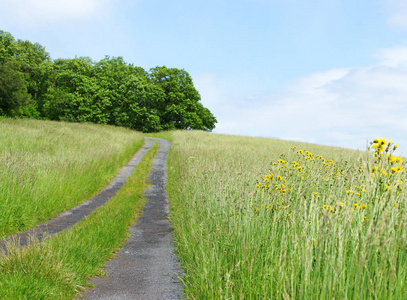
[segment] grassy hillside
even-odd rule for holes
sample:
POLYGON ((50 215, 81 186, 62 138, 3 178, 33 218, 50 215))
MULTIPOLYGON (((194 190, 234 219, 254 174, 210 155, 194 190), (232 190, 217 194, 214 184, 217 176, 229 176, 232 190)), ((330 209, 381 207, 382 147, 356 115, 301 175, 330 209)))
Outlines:
POLYGON ((85 124, 30 120, 0 119, 0 238, 19 231, 25 230, 54 217, 60 213, 88 199, 103 188, 144 143, 142 134, 126 129, 117 127, 85 124))
MULTIPOLYGON (((195 299, 406 299, 407 293, 404 286, 407 275, 407 200, 405 164, 397 154, 396 144, 377 139, 370 151, 358 151, 271 139, 221 135, 192 131, 177 131, 157 134, 172 141, 168 163, 168 191, 177 252, 185 271, 184 286, 187 296, 195 299)), ((50 205, 55 212, 75 204, 63 195, 82 195, 87 188, 82 186, 75 192, 75 186, 87 181, 94 193, 109 180, 142 143, 142 135, 123 129, 99 126, 32 121, 0 120, 1 159, 0 174, 1 220, 24 220, 5 224, 21 224, 28 228, 32 217, 38 222, 44 217, 36 214, 50 205), (66 185, 65 192, 45 196, 45 191, 52 191, 66 185), (99 186, 91 179, 98 177, 99 186), (83 178, 71 183, 70 178, 83 178), (101 162, 111 162, 107 167, 101 162), (21 214, 16 207, 22 207, 21 214)), ((145 157, 116 197, 70 230, 49 239, 40 245, 34 244, 22 251, 15 249, 7 256, 0 256, 0 298, 8 299, 29 297, 37 299, 73 299, 86 285, 86 278, 101 273, 100 268, 126 236, 129 224, 133 223, 142 205, 142 192, 146 187, 145 181, 156 146, 145 157)), ((13 225, 6 230, 19 230, 13 225)))
POLYGON ((404 285, 407 277, 407 223, 405 182, 406 178, 404 162, 393 153, 396 145, 377 141, 372 151, 357 151, 270 139, 217 135, 201 132, 173 132, 168 167, 169 178, 168 189, 172 209, 171 217, 175 232, 177 251, 186 273, 184 280, 187 295, 192 299, 370 299, 406 299, 407 295, 404 285))

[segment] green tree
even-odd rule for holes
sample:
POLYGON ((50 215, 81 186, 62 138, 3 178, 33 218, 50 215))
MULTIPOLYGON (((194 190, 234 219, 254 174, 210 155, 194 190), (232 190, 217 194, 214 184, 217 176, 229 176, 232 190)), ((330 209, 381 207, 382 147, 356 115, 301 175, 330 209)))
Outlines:
POLYGON ((38 43, 34 43, 34 44, 29 41, 17 40, 16 45, 16 59, 22 63, 22 67, 29 68, 34 68, 43 62, 50 61, 50 57, 49 53, 45 51, 45 47, 44 47, 38 43))
POLYGON ((45 97, 43 110, 46 117, 54 120, 61 120, 79 122, 90 122, 102 124, 109 124, 109 109, 111 105, 108 91, 101 86, 98 80, 95 76, 95 66, 93 61, 89 58, 76 58, 74 59, 59 59, 54 62, 54 66, 55 78, 53 78, 54 84, 48 91, 45 97))
POLYGON ((201 100, 199 92, 194 87, 191 76, 184 69, 168 68, 164 66, 151 69, 149 75, 150 80, 156 85, 162 88, 164 95, 164 100, 157 104, 157 108, 160 118, 162 129, 166 130, 175 129, 190 129, 211 130, 215 128, 216 119, 208 109, 204 108, 199 101, 201 100))
POLYGON ((39 112, 37 111, 38 105, 37 101, 45 94, 50 84, 48 79, 51 61, 49 56, 44 47, 37 43, 33 44, 29 41, 17 40, 8 32, 0 31, 0 64, 4 65, 2 73, 12 72, 12 77, 15 81, 12 85, 8 84, 2 86, 3 94, 13 95, 19 99, 14 99, 14 104, 19 103, 20 109, 13 108, 13 115, 18 116, 39 117, 39 112), (29 93, 33 101, 27 101, 28 97, 23 94, 29 93), (6 92, 6 89, 13 87, 13 91, 6 92), (19 92, 16 92, 17 84, 20 84, 19 92), (23 98, 27 100, 22 101, 23 98), (16 96, 18 93, 19 97, 16 96))
POLYGON ((122 96, 120 106, 115 107, 112 116, 114 119, 116 125, 129 127, 139 131, 148 132, 155 132, 163 130, 162 129, 158 110, 156 108, 158 103, 160 103, 164 97, 163 91, 158 87, 151 83, 146 76, 141 76, 131 75, 124 84, 119 87, 119 92, 122 96))
POLYGON ((140 67, 136 67, 131 64, 125 63, 122 57, 109 57, 107 56, 96 64, 96 77, 102 87, 108 90, 111 103, 109 114, 110 118, 109 124, 128 127, 139 131, 148 132, 161 130, 161 125, 160 120, 156 106, 163 98, 163 93, 161 89, 151 83, 147 76, 147 72, 140 67))
POLYGON ((191 77, 186 71, 174 68, 156 67, 147 72, 143 68, 128 64, 120 57, 106 57, 98 62, 94 62, 89 58, 59 59, 52 61, 42 45, 28 41, 17 40, 8 32, 0 31, 0 114, 23 116, 80 122, 89 122, 124 126, 145 132, 172 129, 192 129, 211 130, 215 127, 216 119, 211 112, 200 103, 200 95, 193 85, 191 77))
POLYGON ((27 75, 20 71, 20 67, 21 63, 17 60, 18 53, 20 52, 18 43, 10 33, 0 30, 0 115, 15 116, 24 115, 24 112, 32 115, 36 115, 28 112, 33 109, 33 103, 29 94, 28 93, 27 75))
POLYGON ((18 47, 14 38, 10 33, 0 30, 0 64, 3 64, 12 57, 16 54, 17 50, 18 47))
POLYGON ((16 71, 8 64, 0 64, 0 115, 12 116, 12 117, 20 115, 23 107, 31 102, 31 98, 27 91, 27 85, 24 79, 20 73, 16 71))

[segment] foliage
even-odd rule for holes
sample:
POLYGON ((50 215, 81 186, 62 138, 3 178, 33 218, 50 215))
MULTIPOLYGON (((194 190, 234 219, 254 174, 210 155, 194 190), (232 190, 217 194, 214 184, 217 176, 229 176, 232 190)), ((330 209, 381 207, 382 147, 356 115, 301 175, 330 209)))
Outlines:
POLYGON ((13 116, 18 115, 21 108, 29 104, 31 99, 30 95, 27 92, 27 85, 25 81, 20 72, 14 71, 9 62, 8 64, 0 64, 0 115, 13 116))
POLYGON ((158 102, 162 99, 163 95, 162 91, 154 86, 147 78, 147 73, 141 68, 126 64, 121 57, 117 58, 111 58, 107 57, 96 64, 97 71, 96 76, 101 83, 102 87, 109 91, 109 98, 112 103, 109 113, 111 117, 109 124, 124 126, 144 132, 157 131, 161 130, 160 122, 156 107, 158 102))
POLYGON ((97 80, 93 75, 94 71, 94 63, 88 58, 76 58, 74 59, 59 59, 54 62, 54 85, 49 89, 44 102, 44 115, 51 120, 61 120, 77 122, 89 122, 101 124, 108 124, 108 119, 107 108, 110 104, 106 89, 101 88, 97 80))
MULTIPOLYGON (((0 30, 0 115, 11 116, 15 116, 24 115, 24 111, 28 113, 31 109, 33 104, 29 91, 30 86, 29 81, 29 72, 34 66, 29 63, 36 57, 35 52, 29 47, 32 43, 26 42, 16 41, 11 34, 0 30)), ((37 44, 38 49, 40 49, 39 45, 37 44)), ((28 116, 35 115, 35 113, 30 115, 28 116)))
POLYGON ((13 56, 14 56, 17 50, 17 45, 14 38, 10 33, 0 30, 0 63, 3 64, 13 56))
POLYGON ((194 88, 191 77, 186 71, 173 68, 167 68, 165 66, 154 68, 150 70, 149 76, 153 83, 161 87, 166 95, 163 102, 159 103, 159 107, 161 122, 164 130, 183 129, 191 129, 210 130, 214 129, 214 125, 217 121, 210 111, 202 106, 200 102, 200 96, 198 91, 194 88))
POLYGON ((123 126, 145 132, 156 132, 169 129, 192 129, 211 130, 215 127, 216 119, 200 102, 200 95, 193 85, 191 77, 186 71, 173 68, 157 67, 147 72, 142 68, 127 64, 122 57, 106 57, 98 62, 86 57, 52 60, 41 44, 16 39, 9 33, 0 30, 0 115, 27 117, 76 122, 87 122, 123 126))

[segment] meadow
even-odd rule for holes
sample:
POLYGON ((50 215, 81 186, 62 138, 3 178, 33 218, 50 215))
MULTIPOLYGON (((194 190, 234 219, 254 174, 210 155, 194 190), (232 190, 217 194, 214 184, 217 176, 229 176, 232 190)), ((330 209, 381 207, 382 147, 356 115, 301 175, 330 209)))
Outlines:
POLYGON ((208 134, 204 132, 173 132, 168 164, 168 190, 171 207, 171 221, 174 228, 176 247, 185 275, 183 279, 185 292, 190 299, 406 299, 407 253, 406 175, 403 159, 397 156, 397 144, 383 139, 372 140, 371 150, 361 151, 270 139, 208 134))
POLYGON ((0 125, 0 239, 11 234, 28 229, 38 224, 46 221, 90 198, 104 187, 131 158, 144 143, 144 138, 142 134, 128 129, 110 126, 31 120, 1 119, 0 125))
MULTIPOLYGON (((188 299, 406 299, 407 292, 404 287, 407 275, 406 165, 395 142, 372 138, 371 149, 360 151, 273 139, 222 135, 198 131, 172 131, 150 135, 166 138, 172 141, 167 163, 168 181, 167 188, 171 207, 170 218, 173 226, 176 250, 184 271, 182 279, 188 299)), ((40 121, 2 119, 0 123, 0 227, 2 236, 31 227, 89 198, 103 187, 143 144, 143 134, 125 129, 108 126, 40 121)), ((73 299, 89 286, 87 278, 103 274, 101 268, 128 236, 128 227, 135 222, 143 206, 143 191, 147 186, 146 178, 157 149, 156 144, 144 157, 124 186, 114 198, 69 230, 23 249, 13 247, 8 255, 0 254, 0 299, 73 299)))

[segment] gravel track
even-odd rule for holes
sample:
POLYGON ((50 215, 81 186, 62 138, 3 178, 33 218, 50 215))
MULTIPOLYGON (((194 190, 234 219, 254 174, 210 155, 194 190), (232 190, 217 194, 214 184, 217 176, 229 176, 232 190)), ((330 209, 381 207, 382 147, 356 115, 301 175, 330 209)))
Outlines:
POLYGON ((151 300, 176 299, 185 298, 182 288, 177 276, 182 272, 173 250, 172 237, 172 228, 168 219, 169 207, 166 191, 166 160, 170 142, 164 139, 152 138, 161 144, 156 156, 153 160, 152 168, 148 176, 150 183, 149 189, 145 191, 146 202, 142 214, 137 223, 130 228, 130 237, 116 257, 107 263, 106 269, 107 277, 101 278, 94 278, 90 281, 97 286, 87 291, 81 296, 85 299, 147 299, 151 300))

